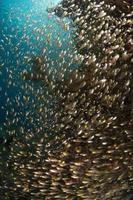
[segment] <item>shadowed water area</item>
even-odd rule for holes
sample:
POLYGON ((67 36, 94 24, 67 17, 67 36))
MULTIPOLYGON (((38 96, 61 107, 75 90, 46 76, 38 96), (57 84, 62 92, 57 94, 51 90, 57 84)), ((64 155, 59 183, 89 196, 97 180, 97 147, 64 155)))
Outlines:
POLYGON ((113 0, 106 1, 92 0, 79 0, 47 1, 43 0, 39 2, 35 0, 27 1, 9 1, 0 2, 0 99, 0 200, 10 199, 49 200, 60 199, 73 200, 129 200, 133 199, 133 67, 133 30, 132 26, 133 22, 133 6, 132 1, 124 0, 117 1, 113 0))

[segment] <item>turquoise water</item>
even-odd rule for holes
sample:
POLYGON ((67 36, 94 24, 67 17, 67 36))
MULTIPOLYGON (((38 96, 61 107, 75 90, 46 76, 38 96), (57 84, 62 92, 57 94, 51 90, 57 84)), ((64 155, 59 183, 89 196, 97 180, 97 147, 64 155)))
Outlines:
MULTIPOLYGON (((60 19, 52 13, 50 14, 47 13, 47 8, 52 7, 60 1, 51 2, 46 0, 40 1, 14 0, 7 0, 5 1, 0 1, 0 157, 2 158, 0 161, 0 169, 2 170, 7 167, 7 162, 10 152, 10 147, 14 137, 23 138, 23 132, 27 134, 36 133, 44 129, 48 133, 47 126, 43 120, 43 114, 41 114, 37 111, 48 105, 49 108, 53 102, 48 100, 46 93, 47 89, 43 86, 42 82, 26 81, 22 80, 21 73, 25 70, 32 71, 32 63, 31 58, 34 56, 41 56, 47 58, 49 69, 47 70, 56 71, 57 77, 59 77, 60 69, 67 65, 70 69, 78 66, 72 59, 76 48, 73 39, 74 28, 72 27, 72 23, 68 18, 60 19), (65 55, 62 60, 59 56, 61 52, 65 52, 65 55), (40 99, 41 95, 45 98, 40 99)), ((48 124, 52 123, 51 119, 49 119, 48 124)))
POLYGON ((35 84, 30 80, 27 85, 31 85, 32 91, 28 90, 26 92, 25 88, 27 83, 23 81, 20 75, 23 70, 31 70, 31 62, 28 62, 32 56, 46 56, 48 59, 49 65, 53 70, 57 70, 57 72, 60 70, 59 65, 60 61, 59 59, 59 55, 62 51, 66 51, 64 59, 65 60, 62 65, 66 65, 68 62, 70 68, 77 66, 71 59, 74 55, 75 47, 73 40, 73 36, 74 28, 72 28, 72 22, 68 19, 60 19, 53 14, 47 14, 47 8, 55 6, 59 1, 49 1, 43 0, 38 2, 34 0, 30 1, 16 1, 7 0, 0 3, 0 23, 1 27, 0 32, 0 97, 0 117, 1 137, 7 133, 10 129, 14 129, 18 126, 24 126, 28 128, 34 127, 35 122, 34 124, 26 121, 26 114, 28 110, 32 111, 31 116, 35 118, 35 114, 33 109, 31 105, 35 98, 34 93, 38 90, 42 93, 41 87, 41 83, 37 83, 35 84), (25 104, 24 96, 28 96, 29 98, 28 104, 25 104), (51 66, 51 62, 56 63, 51 66), (14 122, 12 122, 14 117, 14 122), (66 23, 67 25, 65 29, 66 23))

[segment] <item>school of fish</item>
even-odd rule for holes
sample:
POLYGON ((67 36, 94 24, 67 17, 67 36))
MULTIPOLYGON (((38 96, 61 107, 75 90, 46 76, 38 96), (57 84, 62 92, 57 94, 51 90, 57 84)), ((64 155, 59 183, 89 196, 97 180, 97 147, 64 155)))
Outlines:
MULTIPOLYGON (((10 139, 3 142, 5 146, 3 151, 8 151, 8 156, 2 164, 0 161, 0 191, 2 200, 10 199, 17 200, 23 199, 28 200, 122 200, 133 200, 133 5, 132 1, 124 0, 115 1, 115 0, 64 0, 55 7, 47 10, 49 15, 56 15, 60 18, 55 22, 59 24, 65 32, 74 27, 74 37, 67 37, 68 43, 66 50, 62 49, 63 44, 58 33, 54 39, 56 48, 59 53, 58 60, 51 60, 49 49, 42 46, 42 55, 23 55, 24 63, 27 62, 30 67, 20 71, 19 75, 21 87, 24 95, 18 94, 15 99, 16 105, 21 105, 25 107, 25 113, 24 118, 32 127, 27 126, 23 123, 16 127, 22 112, 18 113, 12 106, 8 97, 6 107, 12 108, 6 112, 7 121, 1 129, 6 130, 10 139), (68 17, 73 20, 71 25, 63 21, 64 17, 68 17), (69 48, 73 42, 75 45, 73 54, 69 48), (74 62, 78 67, 74 68, 70 67, 74 62), (31 94, 33 97, 31 101, 31 94)), ((45 44, 50 45, 52 39, 51 26, 41 27, 43 28, 34 27, 32 32, 38 42, 45 36, 45 44)), ((9 87, 14 85, 17 81, 13 80, 12 68, 9 71, 9 87)), ((19 44, 12 50, 16 52, 18 58, 15 63, 19 66, 19 44)), ((29 42, 27 35, 24 29, 24 34, 20 42, 29 42)), ((35 48, 41 48, 37 44, 35 48)), ((6 40, 13 40, 10 37, 6 40)), ((39 22, 34 22, 35 26, 39 22)))

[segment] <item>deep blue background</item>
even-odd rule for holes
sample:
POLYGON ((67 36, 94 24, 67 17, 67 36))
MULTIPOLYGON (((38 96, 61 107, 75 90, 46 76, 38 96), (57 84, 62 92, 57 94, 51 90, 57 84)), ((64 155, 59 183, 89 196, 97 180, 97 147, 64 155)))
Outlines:
MULTIPOLYGON (((26 121, 25 115, 28 109, 28 104, 26 107, 23 98, 23 96, 29 95, 31 105, 34 97, 31 93, 27 94, 23 87, 25 83, 20 76, 20 74, 23 70, 31 68, 29 63, 28 65, 27 59, 34 55, 47 55, 48 58, 54 60, 58 63, 59 54, 62 50, 66 50, 72 57, 75 47, 72 43, 68 50, 68 44, 70 37, 73 33, 73 29, 67 30, 63 29, 59 21, 57 16, 51 15, 46 12, 47 8, 57 4, 60 1, 55 0, 54 3, 50 3, 50 1, 44 0, 40 1, 30 0, 6 0, 4 1, 0 1, 0 128, 1 134, 3 134, 1 130, 5 129, 9 127, 11 121, 18 116, 19 120, 17 121, 16 125, 21 126, 30 126, 26 121), (37 40, 37 34, 32 30, 40 28, 44 34, 37 40), (61 49, 56 45, 55 40, 58 36, 62 44, 61 49), (51 33, 50 42, 46 42, 47 36, 51 33), (43 54, 43 49, 47 47, 47 51, 43 54), (16 99, 18 99, 19 105, 16 103, 16 99)), ((70 62, 70 58, 66 56, 65 58, 69 64, 70 62)), ((66 23, 71 21, 68 19, 64 19, 66 23)), ((40 87, 38 84, 35 88, 36 89, 40 87)), ((75 65, 72 63, 73 67, 75 65)))

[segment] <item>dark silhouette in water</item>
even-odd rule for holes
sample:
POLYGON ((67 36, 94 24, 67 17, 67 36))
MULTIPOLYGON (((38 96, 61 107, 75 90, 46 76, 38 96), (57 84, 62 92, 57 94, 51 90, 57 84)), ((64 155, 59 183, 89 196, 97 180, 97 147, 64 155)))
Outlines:
POLYGON ((26 80, 41 80, 45 79, 46 74, 43 70, 42 68, 45 64, 44 58, 40 56, 41 57, 37 56, 35 57, 34 57, 31 59, 32 63, 32 67, 33 71, 31 72, 26 71, 22 72, 22 77, 26 80))

